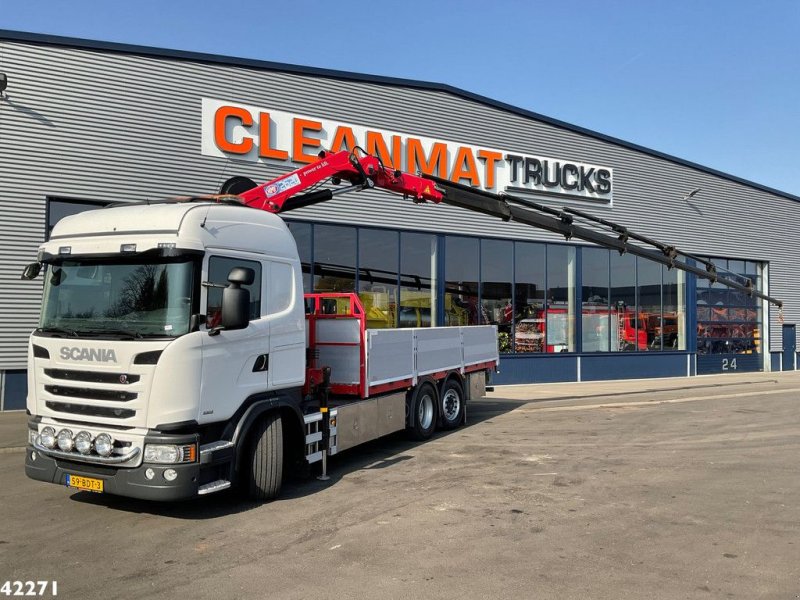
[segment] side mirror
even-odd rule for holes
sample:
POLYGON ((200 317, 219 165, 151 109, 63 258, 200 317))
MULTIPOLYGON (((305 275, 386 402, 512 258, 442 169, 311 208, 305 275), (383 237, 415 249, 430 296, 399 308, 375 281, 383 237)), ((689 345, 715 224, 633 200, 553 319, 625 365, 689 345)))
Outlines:
POLYGON ((25 267, 21 276, 21 280, 32 280, 36 278, 39 274, 43 265, 39 262, 35 262, 29 264, 25 267))
POLYGON ((250 295, 249 290, 238 287, 229 286, 223 290, 221 314, 221 327, 226 330, 245 329, 249 323, 250 301, 250 295))
POLYGON ((251 285, 255 279, 255 273, 253 269, 242 267, 236 267, 230 270, 228 277, 229 285, 222 291, 222 300, 220 326, 209 331, 209 335, 216 335, 222 330, 232 330, 243 329, 248 326, 250 318, 250 295, 249 290, 243 289, 241 285, 251 285))

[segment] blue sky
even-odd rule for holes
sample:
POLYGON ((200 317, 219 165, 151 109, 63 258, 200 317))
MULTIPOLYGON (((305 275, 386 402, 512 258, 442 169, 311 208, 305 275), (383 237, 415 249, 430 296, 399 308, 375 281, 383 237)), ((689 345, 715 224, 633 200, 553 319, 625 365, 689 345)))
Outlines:
POLYGON ((800 123, 800 1, 683 0, 523 1, 435 0, 392 2, 229 0, 224 2, 205 0, 0 0, 0 28, 189 50, 446 83, 799 195, 800 123))

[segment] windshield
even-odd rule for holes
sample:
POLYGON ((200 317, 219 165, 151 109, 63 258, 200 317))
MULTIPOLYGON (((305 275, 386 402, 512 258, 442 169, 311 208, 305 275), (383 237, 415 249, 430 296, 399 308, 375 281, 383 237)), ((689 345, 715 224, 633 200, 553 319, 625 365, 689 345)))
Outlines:
POLYGON ((128 260, 114 259, 70 259, 50 266, 45 274, 45 283, 40 330, 67 335, 105 335, 127 337, 175 337, 188 333, 192 304, 192 293, 194 278, 194 263, 190 257, 167 259, 159 257, 147 258, 139 256, 128 260))

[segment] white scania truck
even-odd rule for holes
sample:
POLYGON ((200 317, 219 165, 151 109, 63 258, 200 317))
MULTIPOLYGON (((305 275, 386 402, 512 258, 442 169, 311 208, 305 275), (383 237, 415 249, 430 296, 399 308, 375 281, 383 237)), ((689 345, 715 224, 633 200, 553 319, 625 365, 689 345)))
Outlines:
POLYGON ((324 460, 330 455, 404 428, 418 439, 426 439, 438 428, 453 428, 464 422, 467 401, 485 394, 486 373, 498 364, 497 335, 495 326, 388 329, 366 329, 366 314, 357 294, 303 294, 301 265, 294 239, 282 219, 275 214, 217 197, 164 203, 120 205, 68 217, 59 222, 26 273, 29 278, 46 264, 40 324, 30 337, 27 408, 30 415, 26 473, 30 478, 80 489, 154 500, 175 500, 217 492, 237 483, 255 499, 270 499, 279 492, 284 469, 324 460))
POLYGON ((31 280, 46 266, 40 325, 30 337, 28 367, 29 444, 25 458, 28 477, 73 488, 155 500, 177 500, 220 491, 237 484, 254 499, 269 499, 278 495, 285 469, 317 462, 346 449, 405 428, 417 439, 428 439, 437 428, 454 428, 465 422, 467 401, 484 396, 487 374, 499 364, 495 326, 367 329, 365 311, 356 294, 303 294, 301 266, 293 236, 277 213, 321 202, 343 192, 379 186, 418 201, 442 202, 584 240, 685 270, 780 304, 743 283, 719 277, 711 263, 571 208, 559 210, 507 195, 499 196, 431 176, 422 177, 387 169, 378 158, 354 152, 322 153, 320 160, 260 186, 239 177, 225 183, 222 196, 155 203, 119 205, 62 219, 22 277, 31 280), (612 235, 596 231, 598 225, 612 230, 612 235))

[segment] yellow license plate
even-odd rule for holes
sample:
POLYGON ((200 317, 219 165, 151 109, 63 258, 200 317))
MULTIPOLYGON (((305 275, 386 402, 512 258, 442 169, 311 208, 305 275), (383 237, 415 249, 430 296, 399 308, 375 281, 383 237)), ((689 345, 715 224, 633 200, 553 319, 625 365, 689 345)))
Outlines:
POLYGON ((66 482, 68 487, 76 488, 82 490, 95 492, 99 493, 103 493, 103 480, 102 480, 74 475, 67 475, 66 482))

